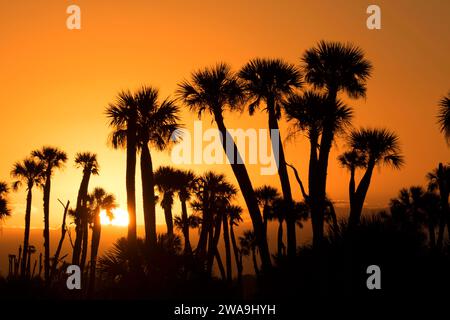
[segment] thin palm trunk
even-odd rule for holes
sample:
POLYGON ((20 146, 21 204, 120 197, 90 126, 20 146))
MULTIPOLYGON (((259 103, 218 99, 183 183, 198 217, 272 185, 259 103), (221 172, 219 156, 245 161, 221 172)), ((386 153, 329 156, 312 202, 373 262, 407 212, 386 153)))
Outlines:
POLYGON ((228 224, 228 219, 226 214, 223 214, 222 218, 223 228, 223 236, 225 249, 226 259, 226 277, 228 282, 232 282, 232 270, 231 255, 230 238, 228 224))
POLYGON ((83 226, 83 233, 82 250, 80 262, 80 266, 82 270, 83 270, 86 265, 87 256, 88 242, 89 235, 88 216, 88 209, 85 207, 82 208, 84 217, 83 226))
POLYGON ((44 241, 44 278, 47 285, 49 284, 50 278, 50 245, 49 222, 49 211, 50 201, 51 179, 51 172, 52 168, 50 166, 47 170, 46 175, 43 195, 44 217, 44 229, 43 233, 44 241))
POLYGON ((183 233, 185 245, 184 243, 184 254, 188 254, 192 253, 192 248, 191 248, 189 232, 189 227, 187 209, 186 201, 184 198, 181 202, 182 214, 182 221, 184 222, 182 231, 183 233))
POLYGON ((96 273, 96 263, 98 251, 100 240, 101 233, 100 210, 96 210, 92 234, 91 247, 90 272, 89 285, 88 291, 91 295, 95 291, 96 273))
POLYGON ((286 220, 287 222, 287 242, 288 246, 287 250, 289 258, 295 257, 296 253, 296 238, 295 219, 293 209, 293 201, 290 183, 289 180, 284 152, 284 151, 279 130, 278 122, 275 114, 275 110, 274 101, 268 101, 269 117, 269 127, 271 131, 270 137, 272 142, 273 150, 275 150, 275 144, 278 144, 278 148, 279 154, 274 156, 278 156, 278 173, 283 193, 283 197, 287 204, 286 220), (275 130, 279 133, 276 136, 278 141, 274 141, 275 137, 272 137, 272 130, 275 130))
POLYGON ((211 277, 214 258, 216 255, 218 242, 219 242, 221 231, 222 219, 219 217, 216 218, 215 226, 214 230, 211 230, 210 234, 210 238, 208 250, 208 255, 207 274, 211 277))
POLYGON ((227 145, 228 143, 233 146, 234 154, 234 159, 230 159, 232 170, 237 180, 251 217, 257 243, 260 250, 263 270, 267 270, 271 268, 271 260, 266 237, 264 233, 264 227, 256 196, 250 179, 246 168, 244 164, 240 164, 236 161, 238 152, 237 147, 226 128, 221 114, 215 114, 215 119, 219 129, 222 134, 222 143, 224 151, 227 153, 227 145))
POLYGON ((61 228, 61 236, 58 245, 57 249, 54 256, 54 261, 52 265, 52 269, 50 277, 50 279, 52 279, 56 273, 58 263, 60 254, 67 230, 66 229, 66 218, 69 207, 70 201, 68 201, 64 208, 63 218, 61 228))
POLYGON ((251 250, 252 254, 252 259, 255 272, 255 273, 258 277, 260 275, 260 271, 258 266, 256 254, 256 248, 253 247, 251 250))
POLYGON ((174 231, 172 212, 172 206, 167 204, 168 205, 164 205, 163 211, 164 210, 165 219, 167 227, 167 233, 169 237, 169 238, 173 238, 173 229, 174 231))
POLYGON ((282 257, 284 249, 283 236, 283 220, 279 219, 279 222, 277 234, 277 256, 279 260, 282 257))
POLYGON ((358 186, 353 196, 353 204, 351 201, 351 205, 349 221, 349 227, 351 228, 356 226, 359 224, 366 195, 369 188, 372 175, 375 164, 373 161, 369 161, 369 163, 365 173, 358 186))
POLYGON ((225 268, 224 268, 222 260, 220 254, 218 250, 216 250, 214 257, 215 257, 217 262, 219 271, 223 280, 226 280, 225 268))
POLYGON ((145 142, 142 147, 140 164, 141 163, 142 194, 143 196, 144 220, 145 228, 145 236, 146 242, 149 248, 155 248, 157 240, 156 227, 156 216, 154 186, 154 178, 152 160, 150 152, 148 146, 145 142))
MULTIPOLYGON (((130 248, 131 257, 137 257, 137 240, 136 217, 136 206, 135 183, 136 161, 136 142, 137 120, 137 110, 132 107, 127 124, 127 137, 126 174, 127 207, 128 214, 129 216, 128 233, 127 237, 130 248)), ((135 259, 131 259, 132 268, 137 267, 135 264, 135 259)))
POLYGON ((22 277, 26 277, 26 266, 27 260, 26 258, 28 253, 30 228, 31 213, 32 193, 32 184, 28 184, 28 188, 26 204, 25 224, 24 237, 24 241, 22 254, 21 267, 21 273, 22 277))
POLYGON ((440 198, 441 212, 439 222, 438 236, 437 243, 437 249, 442 249, 445 229, 446 225, 447 227, 449 236, 450 238, 450 226, 449 228, 450 219, 449 214, 450 216, 449 204, 448 200, 449 196, 449 191, 442 163, 440 163, 438 168, 437 177, 438 175, 439 192, 440 198))
POLYGON ((240 251, 238 248, 235 236, 233 223, 230 220, 230 231, 231 241, 235 258, 236 267, 237 267, 238 282, 241 282, 242 280, 242 273, 243 269, 242 262, 241 258, 240 251))
POLYGON ((85 225, 87 225, 87 218, 86 205, 88 193, 88 188, 91 172, 85 169, 78 193, 76 211, 77 219, 76 232, 76 236, 73 253, 72 260, 72 264, 80 266, 81 269, 85 265, 81 265, 80 257, 82 249, 83 240, 84 240, 85 225))

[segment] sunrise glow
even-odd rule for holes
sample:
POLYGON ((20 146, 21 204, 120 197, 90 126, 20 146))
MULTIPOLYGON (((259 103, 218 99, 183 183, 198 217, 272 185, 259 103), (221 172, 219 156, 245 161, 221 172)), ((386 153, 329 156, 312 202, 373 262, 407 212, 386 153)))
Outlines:
POLYGON ((112 220, 107 214, 105 210, 100 211, 100 220, 102 225, 123 226, 128 226, 129 222, 129 218, 128 213, 127 211, 123 209, 118 208, 112 210, 113 212, 113 216, 112 220))

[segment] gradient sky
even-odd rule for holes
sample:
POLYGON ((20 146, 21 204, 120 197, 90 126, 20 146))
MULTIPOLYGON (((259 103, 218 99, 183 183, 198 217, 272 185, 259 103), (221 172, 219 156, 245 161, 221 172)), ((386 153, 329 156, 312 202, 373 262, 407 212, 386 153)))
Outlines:
MULTIPOLYGON (((51 227, 58 227, 63 212, 56 199, 75 203, 82 172, 73 166, 74 154, 79 151, 97 152, 100 165, 100 176, 92 178, 91 187, 100 186, 115 194, 122 208, 126 208, 125 179, 125 152, 113 150, 106 144, 109 131, 104 113, 105 108, 120 89, 134 89, 143 84, 159 87, 162 97, 173 94, 177 84, 199 68, 224 60, 237 69, 253 57, 279 57, 299 65, 301 54, 322 39, 355 43, 362 48, 374 66, 373 78, 368 82, 367 99, 349 102, 355 109, 355 126, 387 127, 399 134, 407 165, 400 171, 384 168, 375 172, 367 200, 367 207, 384 207, 401 187, 425 183, 425 174, 440 161, 448 161, 450 153, 436 124, 437 101, 450 90, 450 1, 267 1, 263 0, 193 1, 175 0, 163 1, 134 0, 124 1, 43 1, 0 1, 0 109, 1 113, 0 140, 0 180, 11 181, 9 173, 15 161, 23 159, 32 150, 45 145, 58 146, 67 152, 70 160, 64 170, 54 175, 51 204, 51 227), (80 5, 82 15, 82 30, 68 30, 65 25, 67 7, 70 3, 80 5), (366 9, 369 4, 378 4, 382 11, 382 30, 366 29, 366 9)), ((330 158, 328 191, 331 198, 344 204, 347 200, 348 173, 334 160, 345 149, 339 140, 330 158)), ((307 140, 301 136, 287 145, 287 159, 299 168, 304 178, 308 157, 307 140)), ((259 114, 250 118, 247 114, 227 116, 226 123, 229 128, 267 128, 266 116, 259 114)), ((14 215, 5 222, 4 227, 23 226, 25 197, 24 191, 10 195, 14 215)), ((36 190, 33 205, 32 227, 42 227, 42 193, 36 190)), ((259 176, 259 166, 248 166, 255 187, 267 182, 278 186, 278 177, 259 176)), ((191 166, 197 173, 212 169, 225 172, 235 182, 229 166, 191 166)), ((137 182, 138 223, 143 223, 140 178, 137 182)), ((154 154, 155 167, 171 162, 167 152, 154 154)), ((183 121, 189 129, 196 117, 187 111, 183 113, 183 121)), ((292 184, 297 200, 301 197, 292 176, 292 184)), ((286 138, 287 124, 281 123, 282 137, 286 138)), ((158 205, 158 224, 165 221, 158 205)), ((211 118, 204 118, 204 127, 210 126, 211 118)))

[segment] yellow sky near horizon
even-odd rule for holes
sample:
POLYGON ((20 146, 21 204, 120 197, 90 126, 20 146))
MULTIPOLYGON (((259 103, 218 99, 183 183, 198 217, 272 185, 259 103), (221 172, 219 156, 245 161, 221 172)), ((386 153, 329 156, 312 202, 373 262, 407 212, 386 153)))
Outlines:
MULTIPOLYGON (((56 228, 61 223, 62 209, 56 199, 75 203, 82 172, 73 166, 74 154, 80 151, 97 152, 101 174, 91 180, 91 187, 100 186, 115 194, 122 208, 126 208, 125 177, 125 152, 112 150, 106 143, 109 130, 104 110, 121 89, 134 89, 145 83, 160 88, 161 97, 173 95, 177 84, 196 69, 222 61, 229 62, 236 70, 253 57, 279 57, 299 65, 301 54, 322 39, 355 43, 362 48, 374 66, 373 78, 368 82, 367 98, 349 102, 355 109, 354 125, 358 126, 387 127, 399 135, 406 162, 401 172, 386 168, 376 171, 367 198, 367 207, 384 207, 401 187, 425 183, 425 174, 440 161, 449 161, 450 152, 436 124, 437 101, 450 90, 450 2, 438 1, 269 1, 265 0, 195 1, 170 0, 166 1, 86 1, 0 1, 0 111, 1 117, 0 136, 0 180, 11 181, 9 174, 14 162, 22 159, 35 149, 45 145, 56 145, 68 153, 69 161, 64 170, 55 173, 52 187, 51 212, 51 227, 56 228), (366 29, 366 7, 374 2, 382 9, 382 30, 366 29), (71 4, 80 5, 82 17, 82 30, 66 29, 66 7, 71 4)), ((328 192, 332 199, 343 203, 347 201, 348 173, 336 163, 336 156, 345 149, 339 140, 330 157, 328 192)), ((299 137, 295 142, 286 143, 287 159, 299 168, 305 180, 308 157, 308 146, 305 138, 299 137)), ((235 114, 225 117, 228 128, 267 128, 266 116, 259 113, 253 116, 235 114)), ((10 194, 14 215, 5 221, 4 227, 23 225, 25 206, 24 191, 10 194)), ((42 193, 36 190, 33 203, 32 227, 42 227, 42 193)), ((267 182, 279 187, 278 176, 259 176, 259 166, 248 166, 255 187, 267 182)), ((228 166, 194 166, 186 166, 198 172, 217 170, 225 173, 234 184, 235 180, 228 166)), ((140 179, 138 169, 136 182, 138 223, 143 224, 140 179)), ((154 154, 154 167, 171 162, 168 152, 154 154)), ((191 128, 196 116, 184 109, 182 116, 187 128, 191 128)), ((292 176, 291 180, 295 197, 300 200, 300 194, 292 176)), ((164 224, 163 214, 158 204, 157 223, 164 224)), ((285 122, 281 124, 282 136, 286 138, 287 126, 285 122)), ((203 122, 205 128, 210 126, 212 118, 206 117, 203 122)), ((179 214, 178 204, 174 213, 179 214)))

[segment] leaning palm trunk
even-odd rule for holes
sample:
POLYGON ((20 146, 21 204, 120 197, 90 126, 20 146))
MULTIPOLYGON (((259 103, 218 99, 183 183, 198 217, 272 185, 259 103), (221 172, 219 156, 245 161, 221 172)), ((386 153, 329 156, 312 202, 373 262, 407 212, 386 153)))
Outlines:
POLYGON ((228 222, 227 215, 223 213, 222 217, 223 229, 223 236, 225 248, 226 260, 226 277, 228 282, 232 282, 232 268, 231 257, 230 238, 228 226, 228 222))
POLYGON ((364 175, 355 192, 351 198, 350 209, 349 224, 349 228, 354 228, 359 224, 365 199, 370 183, 373 171, 375 164, 374 162, 369 162, 368 166, 364 175))
MULTIPOLYGON (((266 237, 264 233, 264 227, 256 196, 246 168, 244 164, 237 163, 238 157, 239 159, 237 147, 226 128, 221 114, 215 114, 215 118, 218 128, 222 135, 222 143, 225 153, 227 153, 227 144, 232 145, 234 152, 234 158, 229 158, 233 172, 237 180, 251 217, 257 245, 259 246, 263 269, 267 270, 271 268, 271 260, 266 237)), ((229 153, 227 156, 230 157, 229 153)))
POLYGON ((279 154, 273 156, 278 157, 278 173, 283 193, 283 197, 287 204, 286 220, 287 224, 287 232, 288 256, 291 258, 296 256, 296 240, 295 219, 293 209, 293 200, 292 195, 286 163, 283 146, 281 141, 281 137, 279 133, 279 128, 275 113, 274 102, 272 101, 268 101, 269 109, 269 127, 271 131, 272 150, 275 154, 275 145, 278 144, 278 150, 279 154), (272 137, 272 130, 276 130, 279 134, 272 137), (273 140, 277 138, 277 142, 273 140))
POLYGON ((207 275, 211 277, 214 258, 217 253, 217 246, 219 241, 221 230, 222 221, 220 217, 216 217, 214 232, 213 230, 211 230, 210 235, 214 235, 210 238, 208 250, 207 271, 207 275))
MULTIPOLYGON (((32 192, 32 188, 33 184, 31 183, 32 184, 28 184, 28 190, 26 204, 25 224, 24 237, 24 241, 22 254, 21 267, 21 276, 25 278, 26 276, 27 259, 26 259, 29 249, 29 244, 30 224, 31 214, 32 192)), ((20 253, 19 255, 19 260, 20 258, 20 253)))
POLYGON ((90 270, 90 274, 89 283, 88 293, 91 294, 95 291, 96 273, 96 263, 99 245, 100 241, 101 231, 100 214, 99 210, 96 211, 93 229, 92 233, 91 248, 90 270))
POLYGON ((50 280, 55 276, 57 268, 57 266, 59 262, 59 258, 62 247, 65 237, 67 231, 66 228, 66 218, 69 206, 71 201, 67 201, 67 203, 64 207, 63 220, 62 219, 61 231, 61 235, 56 252, 55 251, 54 261, 52 265, 51 275, 50 276, 50 280))
POLYGON ((153 168, 150 150, 145 142, 142 147, 140 163, 141 165, 142 192, 143 198, 144 220, 145 228, 145 237, 146 243, 150 249, 155 247, 157 242, 156 225, 156 219, 154 185, 154 181, 153 168))

